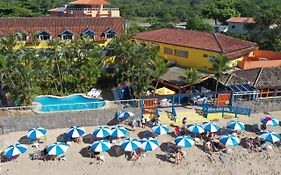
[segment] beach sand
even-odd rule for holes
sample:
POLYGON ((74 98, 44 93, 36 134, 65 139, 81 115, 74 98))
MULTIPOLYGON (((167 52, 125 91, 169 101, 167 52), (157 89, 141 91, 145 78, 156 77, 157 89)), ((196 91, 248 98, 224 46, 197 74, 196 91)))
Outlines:
MULTIPOLYGON (((224 163, 220 160, 220 153, 214 153, 210 155, 206 153, 202 150, 202 144, 185 150, 187 158, 178 165, 165 161, 164 145, 168 142, 174 143, 174 137, 168 134, 163 136, 158 136, 159 145, 163 145, 153 151, 146 153, 146 156, 136 161, 128 161, 124 155, 117 157, 110 153, 102 153, 105 157, 105 162, 98 164, 95 158, 83 157, 79 152, 90 145, 90 143, 72 144, 65 154, 67 161, 49 161, 45 162, 40 160, 30 160, 28 154, 35 152, 34 148, 28 147, 27 153, 21 155, 14 161, 4 163, 0 163, 0 175, 60 175, 64 174, 71 175, 97 175, 109 174, 120 175, 125 174, 144 175, 144 174, 155 175, 164 174, 162 175, 193 174, 240 175, 249 174, 265 174, 269 175, 281 174, 281 147, 275 147, 271 150, 266 150, 259 153, 255 152, 250 152, 241 146, 231 147, 233 151, 230 155, 225 155, 228 162, 224 163)), ((25 136, 26 132, 15 132, 0 136, 0 150, 4 149, 11 144, 15 143, 23 136, 25 136)), ((67 128, 61 129, 49 130, 47 133, 47 142, 39 146, 42 150, 45 145, 49 145, 55 142, 59 136, 67 131, 67 128)), ((260 119, 266 115, 262 114, 255 114, 251 117, 240 120, 246 124, 260 124, 260 119)), ((138 138, 138 133, 145 130, 141 128, 137 128, 135 132, 130 132, 129 136, 133 138, 138 138)), ((281 126, 274 127, 270 126, 268 129, 281 134, 281 126)), ((277 119, 281 120, 281 111, 270 113, 277 119)), ((217 122, 220 126, 224 126, 231 119, 225 120, 224 119, 217 122)), ((89 134, 97 127, 86 127, 87 134, 89 134)), ((245 135, 253 137, 257 135, 249 132, 245 132, 245 135)), ((150 128, 146 128, 148 131, 150 128)))

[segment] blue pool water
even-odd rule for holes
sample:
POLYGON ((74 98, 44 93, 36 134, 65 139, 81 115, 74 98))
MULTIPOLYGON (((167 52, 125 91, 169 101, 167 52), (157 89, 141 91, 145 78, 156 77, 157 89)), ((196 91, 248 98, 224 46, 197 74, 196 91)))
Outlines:
POLYGON ((39 103, 42 105, 40 112, 58 112, 63 111, 78 110, 82 110, 93 109, 102 108, 105 104, 106 103, 102 100, 90 98, 87 98, 81 95, 72 95, 72 96, 60 98, 45 96, 40 97, 36 97, 34 100, 34 102, 39 103))

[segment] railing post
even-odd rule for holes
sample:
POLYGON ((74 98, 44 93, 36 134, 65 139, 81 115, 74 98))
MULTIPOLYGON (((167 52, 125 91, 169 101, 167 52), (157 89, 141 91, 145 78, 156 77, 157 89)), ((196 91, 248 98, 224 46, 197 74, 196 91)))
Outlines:
POLYGON ((237 118, 237 116, 238 110, 237 112, 238 108, 236 107, 234 107, 235 114, 235 118, 237 118))
POLYGON ((222 118, 224 118, 224 106, 222 106, 222 118))

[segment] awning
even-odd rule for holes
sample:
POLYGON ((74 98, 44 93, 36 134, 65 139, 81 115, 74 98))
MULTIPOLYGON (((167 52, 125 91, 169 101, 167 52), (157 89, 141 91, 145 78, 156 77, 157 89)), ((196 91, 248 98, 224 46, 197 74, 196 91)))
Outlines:
POLYGON ((161 87, 163 88, 156 89, 155 92, 156 95, 171 95, 175 94, 175 92, 165 87, 161 87))
POLYGON ((255 92, 259 91, 255 88, 247 84, 243 85, 239 85, 233 86, 229 86, 230 89, 235 92, 255 92))

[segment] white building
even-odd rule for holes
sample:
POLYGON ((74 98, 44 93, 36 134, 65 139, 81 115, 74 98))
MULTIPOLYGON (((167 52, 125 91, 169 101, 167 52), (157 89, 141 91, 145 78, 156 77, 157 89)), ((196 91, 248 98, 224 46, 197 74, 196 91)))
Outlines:
POLYGON ((248 32, 248 31, 245 25, 247 24, 251 24, 255 23, 254 18, 246 17, 232 17, 225 21, 228 23, 228 32, 238 33, 242 33, 243 34, 248 32))

